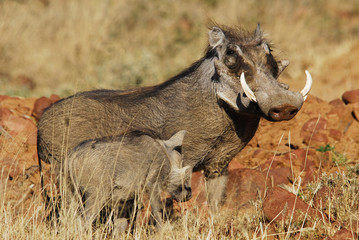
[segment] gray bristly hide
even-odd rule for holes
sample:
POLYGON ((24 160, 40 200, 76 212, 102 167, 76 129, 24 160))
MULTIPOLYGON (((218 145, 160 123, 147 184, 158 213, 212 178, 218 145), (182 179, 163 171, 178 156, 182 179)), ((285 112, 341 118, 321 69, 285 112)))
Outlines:
POLYGON ((192 167, 188 166, 182 166, 182 158, 181 149, 185 131, 178 132, 168 140, 160 140, 154 139, 146 135, 137 135, 118 136, 112 138, 103 138, 84 141, 74 148, 69 155, 66 169, 69 182, 67 184, 71 190, 67 195, 67 203, 78 202, 84 205, 84 211, 85 223, 87 227, 92 223, 105 205, 109 205, 114 209, 118 209, 120 204, 126 202, 140 202, 145 193, 148 197, 152 210, 153 216, 156 222, 156 226, 160 227, 162 223, 161 210, 161 201, 160 196, 161 190, 168 192, 172 198, 182 202, 190 199, 192 195, 191 186, 192 167))
MULTIPOLYGON (((254 137, 261 116, 271 121, 289 120, 299 111, 311 85, 310 75, 307 71, 307 83, 301 93, 289 91, 287 86, 276 81, 279 75, 289 63, 287 60, 277 61, 272 55, 270 46, 258 26, 254 32, 248 32, 236 27, 215 26, 209 30, 209 45, 203 57, 178 75, 159 85, 129 90, 98 90, 78 93, 54 104, 43 113, 38 125, 38 149, 39 159, 52 163, 54 171, 58 173, 67 152, 81 142, 87 139, 125 134, 132 131, 141 130, 156 138, 167 139, 180 130, 185 129, 187 133, 183 143, 184 164, 193 166, 195 170, 203 170, 207 179, 213 179, 226 174, 228 163, 254 137)), ((218 195, 213 193, 209 190, 209 196, 218 195)), ((214 189, 217 193, 221 186, 214 189)))

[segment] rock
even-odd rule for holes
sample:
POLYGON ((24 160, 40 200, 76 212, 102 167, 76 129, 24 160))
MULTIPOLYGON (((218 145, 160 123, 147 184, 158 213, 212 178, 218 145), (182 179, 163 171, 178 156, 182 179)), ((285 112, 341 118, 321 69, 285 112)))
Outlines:
POLYGON ((272 157, 268 158, 264 163, 259 165, 258 168, 259 170, 263 172, 267 172, 269 168, 272 169, 282 167, 284 166, 284 164, 282 156, 275 156, 274 158, 272 157))
POLYGON ((56 95, 51 95, 50 98, 44 97, 39 98, 35 101, 34 108, 32 114, 36 119, 37 120, 39 120, 43 113, 45 109, 52 105, 54 103, 61 99, 60 98, 60 97, 56 95))
POLYGON ((333 138, 335 140, 340 141, 342 137, 342 131, 335 129, 329 129, 329 137, 333 138))
POLYGON ((329 140, 328 139, 327 135, 323 133, 316 133, 312 135, 307 135, 303 137, 303 142, 304 144, 316 147, 322 146, 327 144, 329 140))
POLYGON ((322 118, 313 118, 309 120, 302 126, 301 132, 301 136, 303 136, 306 132, 311 134, 315 131, 316 132, 321 130, 325 130, 327 127, 328 122, 326 119, 322 118))
POLYGON ((343 228, 339 230, 338 230, 333 237, 330 238, 330 240, 347 240, 358 239, 358 235, 355 233, 348 230, 344 228, 343 228))
POLYGON ((270 170, 268 174, 269 179, 267 180, 270 182, 270 186, 274 187, 280 184, 288 184, 292 181, 289 180, 293 179, 292 172, 290 168, 288 167, 284 167, 282 168, 275 168, 270 170))
POLYGON ((226 191, 227 195, 227 200, 226 198, 225 206, 232 209, 237 209, 244 208, 250 206, 251 201, 255 201, 259 198, 263 198, 264 190, 265 192, 266 182, 265 175, 258 170, 252 169, 245 168, 241 169, 238 169, 230 171, 229 172, 228 182, 226 191))
POLYGON ((35 98, 25 98, 13 97, 9 97, 0 101, 0 108, 6 108, 10 110, 13 114, 21 116, 26 116, 30 117, 32 112, 32 110, 35 100, 35 98))
POLYGON ((322 215, 318 211, 311 207, 306 203, 298 197, 291 193, 279 187, 275 187, 270 189, 263 203, 263 210, 264 214, 268 221, 272 221, 277 222, 284 220, 289 220, 293 213, 293 217, 292 222, 301 222, 304 220, 309 220, 316 217, 322 218, 322 215), (308 215, 305 217, 306 213, 308 215), (294 214, 293 212, 294 208, 294 214))
POLYGON ((192 193, 192 197, 189 201, 181 203, 179 203, 175 202, 173 206, 174 211, 177 212, 177 216, 181 214, 181 209, 186 209, 188 210, 196 208, 202 210, 205 208, 205 210, 208 210, 207 194, 206 192, 205 181, 203 173, 199 172, 193 172, 191 181, 192 193))
POLYGON ((335 99, 331 101, 330 100, 329 104, 334 107, 339 108, 341 108, 345 106, 344 102, 340 99, 335 99))
POLYGON ((343 101, 347 104, 350 103, 354 103, 359 102, 359 89, 355 89, 357 90, 346 91, 342 96, 343 101))
POLYGON ((241 168, 243 168, 243 166, 240 162, 235 159, 232 159, 228 166, 228 169, 229 171, 241 168))
POLYGON ((315 181, 318 178, 319 174, 317 172, 316 168, 311 166, 306 169, 303 181, 303 184, 306 185, 307 183, 315 181))
POLYGON ((8 119, 12 113, 11 112, 8 108, 0 108, 0 121, 3 120, 8 119))
POLYGON ((0 95, 0 102, 6 99, 9 99, 10 97, 11 96, 4 95, 0 95))
POLYGON ((192 175, 191 183, 192 189, 192 198, 191 200, 196 202, 198 204, 207 204, 206 190, 205 186, 205 182, 203 173, 199 172, 194 172, 192 175))
POLYGON ((353 114, 356 120, 359 121, 359 102, 357 102, 353 104, 353 114))
POLYGON ((37 120, 39 120, 43 113, 46 108, 52 105, 52 100, 46 97, 40 97, 42 98, 38 98, 35 102, 34 107, 32 114, 37 120))
POLYGON ((302 163, 300 169, 300 171, 308 171, 308 169, 313 168, 315 167, 315 163, 312 161, 307 158, 309 157, 302 159, 302 163))
POLYGON ((309 120, 302 126, 301 130, 300 135, 303 139, 303 143, 306 145, 312 145, 316 146, 325 145, 328 143, 328 138, 325 130, 327 129, 328 122, 326 119, 322 118, 313 118, 309 120))
POLYGON ((54 103, 60 100, 61 99, 58 95, 54 94, 53 93, 50 97, 50 99, 52 102, 53 103, 54 103))
POLYGON ((35 124, 29 119, 21 117, 14 115, 10 115, 8 118, 0 120, 0 125, 4 127, 12 136, 16 136, 21 133, 22 134, 28 137, 32 136, 30 135, 35 135, 36 137, 37 128, 35 124))
POLYGON ((36 147, 37 143, 37 128, 34 132, 30 133, 25 137, 27 137, 26 142, 27 143, 30 145, 35 145, 36 147))
POLYGON ((314 151, 310 149, 295 149, 291 154, 292 157, 291 158, 295 165, 300 167, 299 171, 306 171, 309 166, 313 166, 315 165, 313 161, 310 159, 312 159, 316 156, 315 151, 314 151))

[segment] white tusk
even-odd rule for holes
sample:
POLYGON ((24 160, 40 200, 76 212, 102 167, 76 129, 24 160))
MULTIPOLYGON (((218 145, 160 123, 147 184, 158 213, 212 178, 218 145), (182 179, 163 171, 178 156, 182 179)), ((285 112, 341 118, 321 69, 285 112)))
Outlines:
POLYGON ((244 74, 244 73, 243 71, 240 77, 240 80, 242 88, 243 88, 244 92, 247 96, 252 102, 257 102, 256 98, 253 92, 249 87, 246 82, 244 74))
POLYGON ((307 70, 305 70, 306 76, 307 78, 306 83, 304 87, 301 92, 302 95, 305 101, 306 97, 307 99, 307 94, 308 94, 311 88, 312 84, 312 78, 310 74, 307 70))

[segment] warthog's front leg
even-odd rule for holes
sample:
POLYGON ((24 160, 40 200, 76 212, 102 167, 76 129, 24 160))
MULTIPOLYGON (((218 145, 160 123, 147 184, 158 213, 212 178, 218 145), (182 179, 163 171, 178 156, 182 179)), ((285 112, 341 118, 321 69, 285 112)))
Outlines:
POLYGON ((206 185, 209 205, 212 212, 217 212, 220 206, 224 203, 226 195, 226 189, 228 178, 228 173, 227 169, 220 175, 218 174, 214 176, 206 176, 206 185))

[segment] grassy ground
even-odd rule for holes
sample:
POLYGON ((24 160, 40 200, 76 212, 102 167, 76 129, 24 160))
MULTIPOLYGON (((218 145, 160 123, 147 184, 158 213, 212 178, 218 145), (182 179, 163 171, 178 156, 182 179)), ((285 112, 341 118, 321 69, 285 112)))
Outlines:
POLYGON ((35 0, 31 1, 24 0, 10 1, 0 1, 0 72, 1 94, 32 96, 48 95, 55 93, 63 97, 79 91, 97 88, 126 88, 159 83, 179 72, 200 57, 207 44, 207 26, 211 19, 217 22, 227 24, 238 24, 253 30, 258 22, 275 45, 275 53, 281 58, 291 59, 291 64, 283 78, 285 82, 300 77, 304 79, 304 69, 310 69, 314 75, 320 71, 321 65, 326 58, 346 50, 350 44, 359 34, 359 2, 351 0, 340 3, 334 0, 304 1, 287 1, 283 0, 269 1, 204 0, 190 1, 168 1, 164 0, 152 1, 135 0, 130 2, 122 0, 90 1, 35 0), (21 76, 25 76, 33 80, 35 85, 21 84, 21 76))
POLYGON ((328 217, 329 221, 324 221, 320 218, 310 219, 304 212, 301 218, 306 221, 289 219, 275 222, 269 222, 265 219, 260 199, 251 203, 252 207, 242 211, 237 211, 222 209, 218 214, 205 213, 196 207, 190 211, 182 212, 178 218, 170 222, 166 222, 161 231, 156 231, 150 226, 140 224, 133 232, 127 231, 123 233, 113 233, 114 226, 112 222, 98 225, 96 229, 87 231, 79 225, 79 220, 74 213, 66 213, 61 211, 59 221, 46 221, 42 206, 38 204, 36 197, 32 200, 34 204, 29 208, 20 208, 15 212, 11 203, 7 203, 0 195, 0 232, 3 239, 120 239, 249 239, 322 239, 333 235, 343 223, 352 231, 358 231, 358 196, 359 184, 356 174, 358 174, 355 169, 350 169, 346 175, 340 174, 324 175, 322 179, 306 186, 292 186, 298 192, 298 196, 312 206, 315 193, 321 188, 326 188, 331 192, 326 200, 321 201, 321 209, 328 217))

